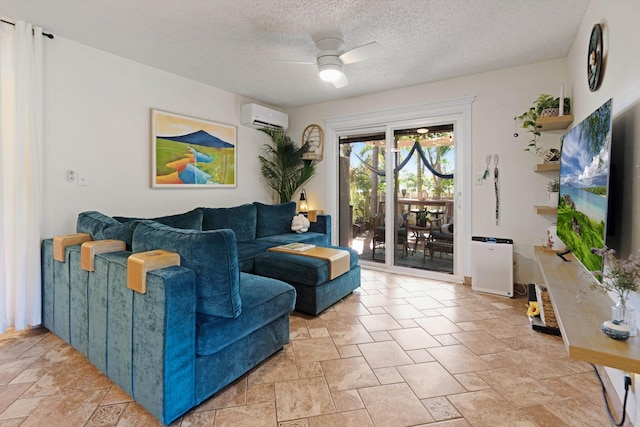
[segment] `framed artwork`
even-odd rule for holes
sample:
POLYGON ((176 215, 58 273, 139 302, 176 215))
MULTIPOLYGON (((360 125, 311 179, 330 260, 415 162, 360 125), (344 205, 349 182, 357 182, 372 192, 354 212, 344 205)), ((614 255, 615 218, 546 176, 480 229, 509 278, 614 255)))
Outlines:
POLYGON ((304 160, 323 160, 324 140, 324 135, 323 130, 318 124, 312 124, 307 126, 303 132, 302 141, 303 144, 308 142, 310 147, 303 157, 304 160))
POLYGON ((151 186, 157 188, 236 188, 237 164, 237 128, 233 126, 152 109, 151 114, 152 129, 151 144, 152 159, 151 164, 151 186))

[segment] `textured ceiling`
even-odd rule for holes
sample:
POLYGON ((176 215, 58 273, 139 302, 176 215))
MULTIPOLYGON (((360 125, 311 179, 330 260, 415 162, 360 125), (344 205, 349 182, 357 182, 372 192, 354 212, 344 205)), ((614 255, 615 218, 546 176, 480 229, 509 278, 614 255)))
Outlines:
POLYGON ((0 16, 6 19, 24 19, 57 36, 75 41, 281 108, 295 107, 552 59, 566 56, 590 0, 180 0, 0 0, 0 16), (314 41, 327 36, 343 38, 346 50, 375 40, 385 48, 384 54, 363 62, 344 65, 350 85, 339 89, 319 79, 316 65, 294 63, 286 61, 315 61, 316 49, 314 41))

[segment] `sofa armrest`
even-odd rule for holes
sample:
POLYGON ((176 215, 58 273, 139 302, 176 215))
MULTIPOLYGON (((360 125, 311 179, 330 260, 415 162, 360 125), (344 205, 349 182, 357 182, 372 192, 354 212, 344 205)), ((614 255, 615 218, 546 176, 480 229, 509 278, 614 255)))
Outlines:
POLYGON ((196 293, 196 275, 192 269, 176 266, 153 271, 147 274, 147 293, 142 295, 127 288, 127 259, 130 253, 126 251, 96 255, 94 272, 88 272, 80 269, 80 245, 67 247, 65 251, 66 264, 53 261, 53 248, 52 239, 43 241, 42 254, 43 315, 45 326, 87 357, 94 365, 157 418, 168 424, 195 405, 196 293))
POLYGON ((310 223, 309 231, 314 232, 325 234, 327 235, 327 239, 326 244, 330 244, 331 238, 331 215, 326 215, 321 214, 317 216, 317 221, 310 223))

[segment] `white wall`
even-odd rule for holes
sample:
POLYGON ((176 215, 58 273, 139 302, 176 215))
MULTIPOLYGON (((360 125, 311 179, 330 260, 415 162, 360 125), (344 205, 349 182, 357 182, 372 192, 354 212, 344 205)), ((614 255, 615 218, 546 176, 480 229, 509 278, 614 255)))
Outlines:
MULTIPOLYGON (((309 123, 323 123, 326 118, 442 101, 470 96, 476 96, 472 106, 472 159, 473 171, 470 177, 482 174, 486 166, 486 154, 498 154, 501 183, 501 223, 497 227, 495 223, 495 200, 492 180, 488 180, 481 186, 472 185, 472 235, 512 238, 516 245, 517 260, 516 282, 521 283, 535 282, 541 279, 533 253, 533 246, 540 244, 548 226, 555 220, 555 216, 541 216, 534 213, 533 205, 547 205, 546 183, 552 176, 533 172, 534 165, 542 160, 538 157, 523 151, 530 138, 523 129, 519 130, 520 138, 514 139, 514 117, 526 111, 536 97, 543 92, 559 96, 560 85, 567 82, 566 59, 552 61, 432 83, 340 101, 320 104, 289 110, 290 124, 289 134, 296 140, 309 123)), ((307 192, 317 204, 316 208, 323 208, 336 187, 330 183, 336 177, 326 177, 324 162, 319 162, 319 175, 306 186, 307 192)), ((541 141, 544 148, 559 147, 559 135, 544 135, 541 141)), ((327 143, 326 150, 337 149, 327 143)), ((470 271, 464 271, 464 275, 471 276, 470 271)))
MULTIPOLYGON (((624 256, 640 249, 640 217, 638 213, 640 206, 640 177, 637 172, 640 165, 640 149, 634 147, 640 140, 640 56, 637 51, 640 44, 640 31, 638 27, 638 16, 640 16, 640 3, 634 0, 621 0, 614 2, 603 0, 592 0, 577 34, 568 56, 570 81, 572 82, 575 107, 575 124, 583 119, 607 100, 613 97, 613 118, 612 151, 617 144, 625 144, 625 150, 618 168, 623 170, 624 192, 617 208, 623 211, 616 215, 621 236, 619 244, 624 256), (586 59, 589 38, 592 28, 597 22, 603 26, 604 61, 605 65, 602 83, 597 92, 590 92, 586 80, 586 59)), ((640 426, 640 395, 637 388, 640 383, 640 375, 635 374, 633 380, 634 384, 627 409, 630 421, 640 426)), ((623 384, 623 373, 609 368, 607 371, 621 399, 624 393, 623 384)), ((640 311, 640 300, 636 294, 633 304, 640 311)))
POLYGON ((253 201, 270 201, 266 191, 259 181, 259 167, 257 157, 268 137, 260 132, 239 124, 240 105, 248 101, 236 95, 61 38, 45 42, 45 152, 44 221, 43 238, 74 231, 77 213, 87 210, 97 210, 109 215, 142 216, 150 217, 183 212, 199 206, 230 206, 253 201), (150 108, 162 110, 237 126, 238 148, 237 189, 200 189, 182 190, 150 188, 150 108), (66 170, 86 173, 89 184, 86 188, 66 180, 66 170))

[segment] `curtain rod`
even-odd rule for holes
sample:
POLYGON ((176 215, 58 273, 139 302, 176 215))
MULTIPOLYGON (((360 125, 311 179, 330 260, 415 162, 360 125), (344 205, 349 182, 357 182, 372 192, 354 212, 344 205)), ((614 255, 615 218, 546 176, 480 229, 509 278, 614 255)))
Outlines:
MULTIPOLYGON (((54 39, 54 35, 50 33, 45 33, 43 32, 42 34, 50 39, 54 39)), ((0 22, 12 25, 16 26, 15 25, 15 23, 1 19, 0 18, 0 22)))

